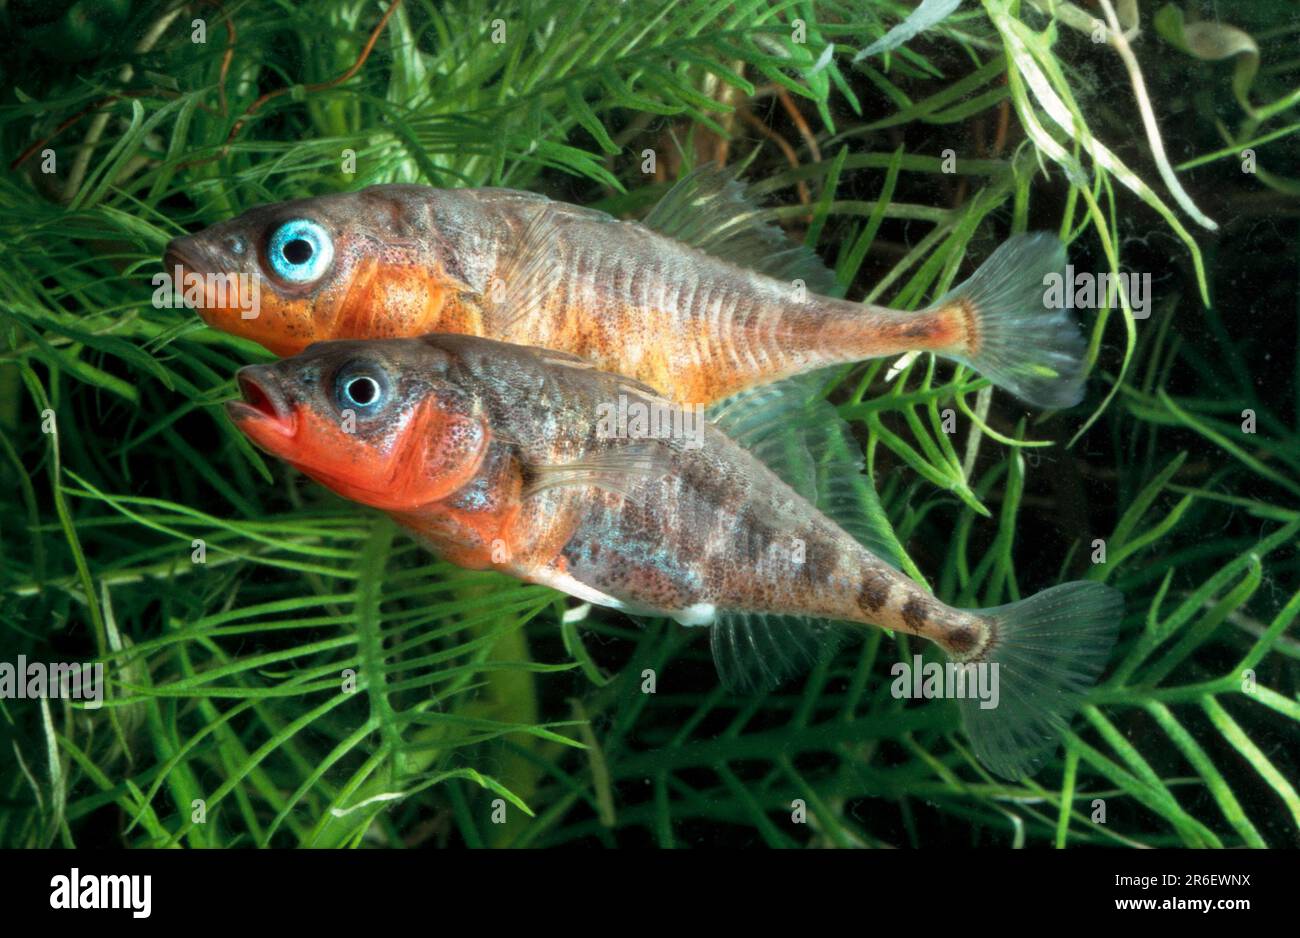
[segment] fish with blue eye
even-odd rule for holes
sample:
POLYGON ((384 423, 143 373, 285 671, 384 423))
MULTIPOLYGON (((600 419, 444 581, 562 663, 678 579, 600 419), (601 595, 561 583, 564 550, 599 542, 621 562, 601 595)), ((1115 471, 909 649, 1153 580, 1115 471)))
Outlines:
POLYGON ((1083 396, 1090 350, 1070 311, 1043 286, 1063 280, 1068 252, 1054 233, 1015 234, 990 255, 970 278, 922 310, 900 310, 842 299, 837 279, 810 250, 797 248, 768 223, 731 169, 705 165, 681 178, 642 223, 520 191, 388 185, 253 208, 241 216, 168 244, 168 258, 190 258, 186 271, 228 275, 259 271, 260 314, 251 317, 234 308, 198 310, 207 323, 285 356, 322 340, 450 333, 469 334, 579 355, 597 366, 644 382, 678 403, 715 404, 735 393, 825 367, 925 350, 965 365, 1037 408, 1073 407, 1083 396), (233 236, 248 242, 242 255, 225 247, 233 236))

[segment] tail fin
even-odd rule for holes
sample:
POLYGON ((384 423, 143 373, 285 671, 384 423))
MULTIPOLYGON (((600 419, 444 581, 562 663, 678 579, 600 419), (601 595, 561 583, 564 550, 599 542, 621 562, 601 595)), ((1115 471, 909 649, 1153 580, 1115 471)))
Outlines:
POLYGON ((972 276, 932 305, 931 310, 960 305, 966 318, 970 347, 947 354, 1037 408, 1061 408, 1075 405, 1083 398, 1086 343, 1067 309, 1047 307, 1045 300, 1048 274, 1064 275, 1066 253, 1064 245, 1053 235, 1041 232, 1015 236, 1004 242, 972 276))
POLYGON ((1076 581, 1056 586, 1018 602, 979 611, 994 629, 990 643, 974 660, 996 664, 997 706, 985 709, 978 698, 960 699, 963 724, 977 757, 991 771, 1012 781, 1032 774, 1055 748, 1069 717, 1107 663, 1123 611, 1123 597, 1117 590, 1096 582, 1076 581))

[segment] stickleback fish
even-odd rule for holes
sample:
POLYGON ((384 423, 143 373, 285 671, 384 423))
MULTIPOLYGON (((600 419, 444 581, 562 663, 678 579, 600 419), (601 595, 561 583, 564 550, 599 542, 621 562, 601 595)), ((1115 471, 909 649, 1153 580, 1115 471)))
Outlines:
POLYGON ((929 639, 955 663, 991 666, 999 689, 997 707, 969 696, 959 702, 974 751, 991 770, 1014 779, 1032 770, 1053 746, 1065 719, 1106 663, 1123 606, 1118 592, 1095 582, 1071 582, 1011 604, 978 611, 949 607, 875 554, 797 493, 753 454, 709 423, 696 440, 620 433, 606 418, 616 401, 673 409, 672 405, 642 382, 599 370, 582 357, 446 333, 411 339, 324 342, 273 364, 244 367, 237 375, 243 398, 227 405, 230 418, 256 445, 349 499, 383 510, 442 557, 467 568, 490 568, 634 615, 660 615, 709 630, 718 671, 730 686, 767 687, 816 660, 854 628, 884 627, 929 639))
POLYGON ((809 249, 791 244, 776 226, 761 222, 732 171, 706 166, 683 178, 641 224, 509 188, 441 189, 412 185, 380 185, 353 192, 266 205, 167 245, 165 264, 185 278, 205 277, 198 313, 214 327, 255 340, 278 355, 292 355, 317 340, 414 336, 432 332, 468 334, 577 354, 603 369, 634 377, 680 403, 712 404, 745 389, 824 367, 917 350, 930 351, 963 363, 1034 406, 1053 408, 1074 405, 1083 395, 1086 344, 1067 310, 1046 307, 1045 277, 1065 269, 1066 249, 1050 234, 1019 235, 1007 241, 965 282, 922 311, 908 312, 835 298, 836 280, 809 249), (257 316, 228 300, 212 275, 252 277, 260 285, 257 316))

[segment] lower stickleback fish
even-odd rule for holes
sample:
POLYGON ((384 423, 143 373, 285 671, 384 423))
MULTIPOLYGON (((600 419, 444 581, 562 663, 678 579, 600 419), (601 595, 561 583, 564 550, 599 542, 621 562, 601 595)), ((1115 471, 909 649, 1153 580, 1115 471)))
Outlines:
POLYGON ((836 298, 836 281, 810 250, 787 241, 779 228, 761 221, 731 171, 704 166, 680 181, 642 224, 509 188, 442 189, 413 185, 379 185, 353 192, 265 205, 167 245, 165 264, 179 273, 202 317, 214 327, 254 340, 278 355, 291 355, 318 340, 415 336, 431 332, 469 334, 576 354, 610 371, 635 377, 678 403, 709 405, 751 387, 825 367, 921 349, 961 362, 1036 407, 1071 407, 1083 396, 1086 346, 1067 309, 1048 307, 1047 278, 1064 270, 1066 250, 1056 237, 1042 233, 1015 236, 1001 245, 968 280, 922 311, 910 312, 836 298), (256 284, 258 303, 250 310, 232 283, 256 284))
POLYGON ((991 770, 1014 779, 1032 770, 1054 745, 1065 719, 1107 662, 1122 609, 1120 594, 1096 582, 1069 582, 1012 604, 981 610, 951 608, 856 541, 754 456, 708 423, 693 440, 674 433, 640 437, 616 430, 606 417, 616 401, 666 408, 685 427, 690 418, 641 382, 602 371, 579 357, 467 336, 441 334, 409 339, 324 342, 273 364, 244 367, 237 375, 243 398, 227 405, 230 418, 256 445, 349 499, 383 510, 443 558, 469 568, 490 568, 634 615, 658 615, 710 630, 714 656, 724 680, 740 687, 765 687, 809 664, 852 631, 881 626, 933 641, 953 663, 988 666, 998 689, 996 707, 970 696, 959 701, 974 751, 991 770))

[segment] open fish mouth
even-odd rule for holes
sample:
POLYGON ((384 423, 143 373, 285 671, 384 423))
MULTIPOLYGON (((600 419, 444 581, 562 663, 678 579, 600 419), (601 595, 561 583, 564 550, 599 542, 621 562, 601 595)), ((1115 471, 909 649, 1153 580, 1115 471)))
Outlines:
POLYGON ((234 423, 260 443, 264 439, 257 431, 271 431, 287 437, 292 436, 296 429, 296 417, 280 388, 269 366, 251 366, 240 369, 236 377, 243 399, 226 402, 226 411, 234 423))

